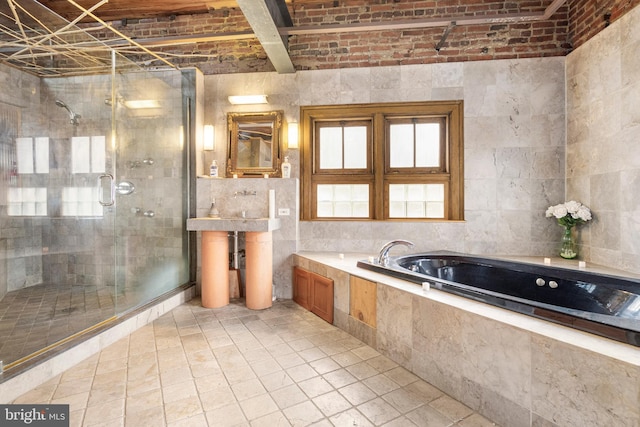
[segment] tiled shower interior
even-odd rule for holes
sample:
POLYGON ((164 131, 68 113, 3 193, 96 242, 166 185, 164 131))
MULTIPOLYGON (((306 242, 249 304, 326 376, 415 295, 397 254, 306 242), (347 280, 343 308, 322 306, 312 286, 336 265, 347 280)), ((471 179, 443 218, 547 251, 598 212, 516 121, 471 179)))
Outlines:
POLYGON ((5 93, 0 100, 0 190, 3 203, 0 209, 0 360, 6 366, 38 350, 133 308, 188 281, 187 244, 182 225, 186 212, 186 162, 183 121, 183 75, 178 71, 123 73, 109 75, 42 78, 4 67, 0 71, 5 82, 16 90, 5 93), (99 204, 111 202, 108 173, 119 183, 129 182, 135 190, 130 194, 116 194, 117 203, 108 207, 99 204), (126 102, 142 99, 156 101, 152 108, 135 109, 126 102))
POLYGON ((102 286, 58 284, 40 284, 9 292, 0 302, 0 353, 2 360, 13 362, 41 350, 78 332, 90 328, 115 314, 115 304, 112 288, 102 286))

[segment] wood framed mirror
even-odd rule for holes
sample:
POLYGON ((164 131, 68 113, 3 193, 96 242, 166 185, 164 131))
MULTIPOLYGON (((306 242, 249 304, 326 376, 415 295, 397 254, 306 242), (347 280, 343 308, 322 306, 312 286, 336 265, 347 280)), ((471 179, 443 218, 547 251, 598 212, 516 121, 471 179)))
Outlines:
POLYGON ((240 177, 254 177, 268 175, 274 177, 280 176, 280 163, 283 111, 274 111, 261 113, 228 113, 229 144, 227 168, 227 177, 232 177, 235 173, 240 177))

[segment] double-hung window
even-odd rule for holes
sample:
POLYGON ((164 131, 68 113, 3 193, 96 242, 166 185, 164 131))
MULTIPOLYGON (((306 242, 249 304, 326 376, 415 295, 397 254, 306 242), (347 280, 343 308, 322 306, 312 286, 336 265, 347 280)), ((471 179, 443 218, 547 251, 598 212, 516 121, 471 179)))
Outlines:
POLYGON ((462 101, 444 102, 377 104, 349 106, 317 106, 301 108, 302 128, 302 220, 336 220, 359 219, 384 220, 461 220, 463 215, 462 122, 462 101))

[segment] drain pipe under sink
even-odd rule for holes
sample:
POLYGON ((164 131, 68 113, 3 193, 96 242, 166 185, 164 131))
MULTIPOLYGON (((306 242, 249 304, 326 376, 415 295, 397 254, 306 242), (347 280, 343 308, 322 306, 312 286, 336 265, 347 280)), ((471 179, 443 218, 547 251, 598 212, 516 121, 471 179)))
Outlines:
POLYGON ((233 234, 233 252, 232 261, 233 269, 238 270, 238 258, 239 254, 238 249, 238 231, 234 231, 233 234))
POLYGON ((233 298, 239 298, 243 295, 242 288, 242 283, 241 274, 239 268, 238 231, 233 231, 233 243, 232 262, 232 266, 229 272, 229 280, 230 296, 233 298))

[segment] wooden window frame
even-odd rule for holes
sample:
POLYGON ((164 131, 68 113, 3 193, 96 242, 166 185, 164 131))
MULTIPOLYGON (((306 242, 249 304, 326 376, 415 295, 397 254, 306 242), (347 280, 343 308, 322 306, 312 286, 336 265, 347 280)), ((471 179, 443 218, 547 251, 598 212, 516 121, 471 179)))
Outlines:
MULTIPOLYGON (((356 126, 363 126, 367 128, 367 135, 366 148, 367 152, 366 167, 359 169, 320 169, 320 156, 314 159, 314 175, 371 175, 373 170, 372 153, 372 123, 368 120, 342 120, 338 121, 333 120, 324 122, 324 123, 339 124, 335 127, 348 127, 349 125, 356 126)), ((321 127, 333 127, 335 126, 322 126, 323 122, 318 121, 319 126, 314 126, 314 151, 319 153, 320 149, 319 145, 319 135, 321 127)), ((343 151, 342 160, 344 165, 344 141, 343 144, 343 151)))
POLYGON ((317 106, 303 106, 300 111, 301 125, 301 144, 300 148, 301 170, 301 220, 328 221, 362 221, 366 220, 403 221, 459 221, 464 219, 463 122, 463 100, 438 101, 317 106), (446 121, 445 150, 444 172, 428 170, 432 168, 409 168, 393 169, 389 168, 388 149, 388 120, 413 118, 444 117, 446 121), (370 154, 372 172, 368 174, 343 171, 336 173, 316 173, 315 157, 316 143, 316 123, 324 121, 340 121, 351 122, 368 120, 372 122, 370 154), (388 209, 389 200, 388 189, 389 183, 445 183, 445 218, 389 218, 388 209), (319 184, 356 184, 365 183, 370 184, 370 218, 332 217, 317 217, 315 187, 319 184))
MULTIPOLYGON (((446 173, 447 169, 447 130, 448 122, 447 118, 440 115, 436 116, 404 117, 398 117, 389 115, 385 117, 385 152, 390 153, 390 147, 391 143, 390 136, 390 126, 393 124, 415 124, 416 122, 425 123, 438 123, 441 125, 443 132, 441 132, 439 146, 440 152, 439 167, 425 167, 403 168, 392 168, 390 165, 391 159, 390 155, 385 155, 385 174, 408 174, 431 173, 446 173)), ((414 162, 415 160, 415 150, 414 152, 414 162)), ((414 150, 415 148, 415 140, 414 142, 414 150)))

